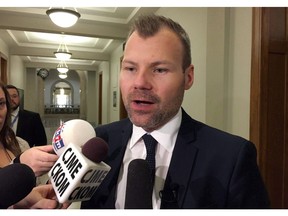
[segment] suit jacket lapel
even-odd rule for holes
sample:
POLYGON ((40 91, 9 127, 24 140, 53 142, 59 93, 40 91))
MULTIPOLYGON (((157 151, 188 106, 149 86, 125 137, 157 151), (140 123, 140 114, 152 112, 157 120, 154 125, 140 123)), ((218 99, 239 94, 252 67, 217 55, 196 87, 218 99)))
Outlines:
MULTIPOLYGON (((196 138, 196 131, 194 122, 183 110, 182 121, 177 138, 171 161, 165 182, 161 204, 161 208, 181 208, 185 199, 186 194, 192 171, 193 165, 198 149, 193 143, 196 138), (172 194, 177 198, 171 202, 171 196, 167 199, 166 195, 172 194)), ((116 194, 116 188, 119 172, 121 167, 127 144, 132 132, 132 124, 129 120, 129 123, 126 123, 122 130, 122 135, 113 137, 113 142, 111 139, 111 143, 119 143, 113 147, 107 163, 111 166, 111 169, 105 180, 105 185, 102 185, 104 182, 99 186, 103 186, 100 194, 107 196, 104 208, 115 208, 116 194)))
POLYGON ((114 137, 114 140, 110 143, 118 143, 121 139, 121 143, 117 145, 115 145, 111 152, 111 154, 109 157, 109 161, 107 161, 107 162, 111 168, 111 169, 108 175, 106 176, 107 180, 107 186, 102 189, 104 190, 100 193, 104 193, 108 197, 105 208, 115 208, 116 196, 115 198, 116 192, 117 184, 119 173, 122 163, 126 148, 127 144, 132 132, 132 126, 131 122, 125 126, 122 130, 121 137, 114 137))
POLYGON ((23 111, 19 110, 18 115, 18 121, 16 131, 16 135, 21 135, 22 134, 22 130, 23 126, 22 127, 22 122, 26 122, 25 121, 21 121, 23 117, 22 112, 23 111))
POLYGON ((191 118, 182 110, 182 121, 177 138, 170 164, 166 179, 164 188, 162 192, 161 208, 180 208, 183 204, 187 191, 188 184, 191 176, 193 164, 198 150, 196 146, 193 145, 193 142, 196 138, 196 133, 194 124, 191 118))

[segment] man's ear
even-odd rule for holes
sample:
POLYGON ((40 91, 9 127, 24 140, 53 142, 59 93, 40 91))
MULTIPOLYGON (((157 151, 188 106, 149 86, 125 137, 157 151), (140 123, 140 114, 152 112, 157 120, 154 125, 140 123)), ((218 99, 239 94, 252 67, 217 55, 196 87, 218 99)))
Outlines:
POLYGON ((191 64, 190 66, 186 68, 185 73, 185 90, 186 90, 190 89, 194 82, 194 65, 191 64))

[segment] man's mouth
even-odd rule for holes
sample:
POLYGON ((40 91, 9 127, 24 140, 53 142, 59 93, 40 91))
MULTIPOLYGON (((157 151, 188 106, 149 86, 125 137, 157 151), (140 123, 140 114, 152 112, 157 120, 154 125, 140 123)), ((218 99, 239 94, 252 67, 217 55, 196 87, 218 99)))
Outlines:
POLYGON ((134 100, 135 103, 140 104, 145 104, 150 105, 148 104, 153 104, 153 102, 140 100, 134 100))

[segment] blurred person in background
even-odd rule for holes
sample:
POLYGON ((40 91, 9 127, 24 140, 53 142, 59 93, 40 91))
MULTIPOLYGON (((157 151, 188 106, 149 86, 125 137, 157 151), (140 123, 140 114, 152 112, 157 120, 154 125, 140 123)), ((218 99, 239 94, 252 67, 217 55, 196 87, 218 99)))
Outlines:
POLYGON ((41 176, 49 171, 56 161, 58 157, 54 152, 52 145, 39 146, 30 148, 24 140, 17 138, 14 132, 10 127, 11 123, 11 107, 9 94, 4 84, 0 81, 0 168, 8 165, 11 163, 22 163, 27 165, 32 168, 35 174, 35 178, 41 176))
POLYGON ((9 93, 11 101, 11 107, 12 111, 11 116, 11 126, 16 135, 16 136, 20 137, 28 142, 30 147, 46 145, 47 143, 47 138, 44 126, 40 117, 39 113, 34 112, 22 109, 20 109, 20 99, 19 91, 17 87, 13 85, 7 85, 6 87, 9 93))

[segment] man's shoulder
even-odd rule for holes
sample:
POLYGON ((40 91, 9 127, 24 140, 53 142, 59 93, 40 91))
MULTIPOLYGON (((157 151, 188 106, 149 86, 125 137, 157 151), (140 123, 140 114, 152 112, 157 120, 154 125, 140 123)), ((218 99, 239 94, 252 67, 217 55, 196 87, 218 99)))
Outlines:
POLYGON ((33 111, 22 109, 23 110, 19 110, 19 115, 28 116, 34 116, 32 117, 37 116, 37 117, 40 116, 39 113, 33 111))
POLYGON ((227 148, 241 148, 244 146, 248 145, 250 146, 252 144, 248 139, 236 134, 231 133, 222 129, 218 128, 212 126, 192 118, 189 115, 185 114, 183 120, 182 118, 181 133, 183 134, 192 133, 195 139, 195 144, 200 148, 206 148, 206 146, 208 150, 212 148, 216 148, 220 149, 227 148))
POLYGON ((118 129, 122 130, 123 128, 124 127, 128 125, 132 125, 131 121, 127 118, 125 119, 113 122, 106 124, 100 125, 96 127, 96 130, 114 130, 112 129, 120 130, 118 129))

